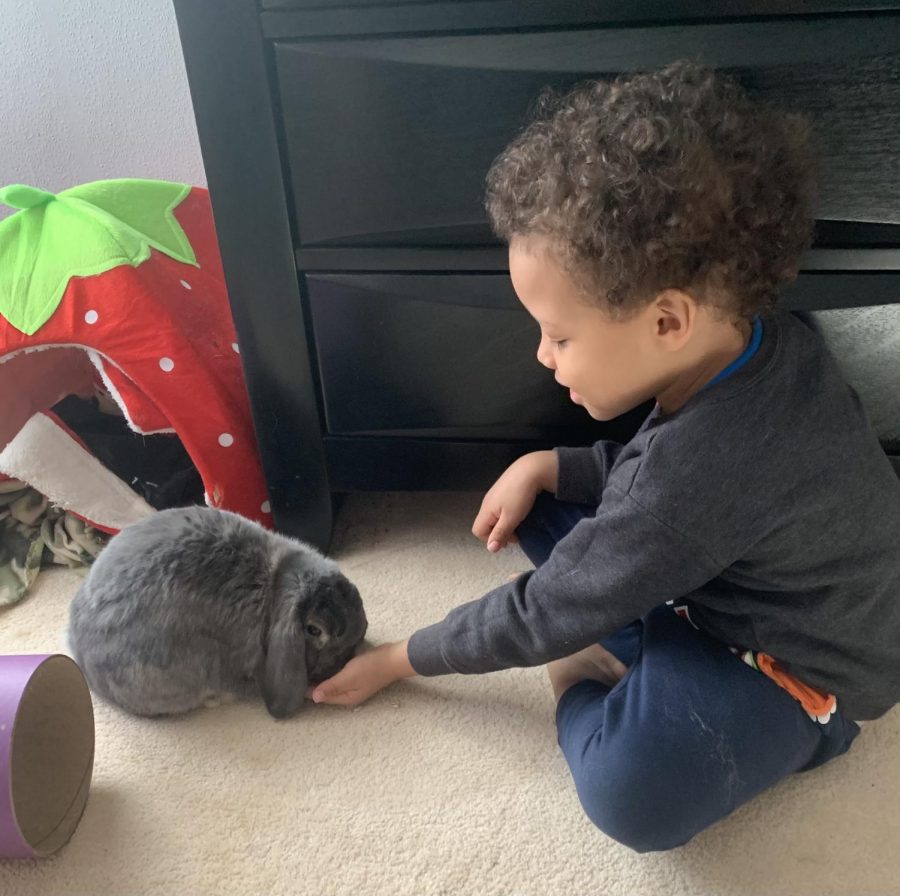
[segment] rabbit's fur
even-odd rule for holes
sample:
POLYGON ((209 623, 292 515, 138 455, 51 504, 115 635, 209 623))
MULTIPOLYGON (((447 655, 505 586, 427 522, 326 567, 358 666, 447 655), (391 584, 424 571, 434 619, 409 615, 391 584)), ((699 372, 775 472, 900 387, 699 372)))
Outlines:
POLYGON ((165 510, 127 527, 111 539, 97 559, 71 603, 68 636, 71 649, 93 691, 131 713, 144 716, 179 713, 222 700, 262 695, 269 713, 279 719, 295 713, 303 704, 308 683, 324 680, 338 671, 353 655, 366 630, 367 622, 359 593, 332 562, 310 546, 272 532, 234 513, 203 507, 165 510))

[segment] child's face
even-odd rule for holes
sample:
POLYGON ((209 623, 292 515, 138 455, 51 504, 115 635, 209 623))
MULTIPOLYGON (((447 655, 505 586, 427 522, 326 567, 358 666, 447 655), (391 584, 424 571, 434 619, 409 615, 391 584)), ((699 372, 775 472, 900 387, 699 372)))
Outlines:
POLYGON ((594 420, 611 420, 654 396, 665 380, 664 361, 653 338, 656 313, 652 305, 624 321, 612 320, 601 308, 587 304, 575 285, 546 254, 513 241, 509 251, 510 276, 519 299, 542 329, 537 354, 538 361, 554 372, 556 381, 569 390, 572 401, 583 406, 594 420))

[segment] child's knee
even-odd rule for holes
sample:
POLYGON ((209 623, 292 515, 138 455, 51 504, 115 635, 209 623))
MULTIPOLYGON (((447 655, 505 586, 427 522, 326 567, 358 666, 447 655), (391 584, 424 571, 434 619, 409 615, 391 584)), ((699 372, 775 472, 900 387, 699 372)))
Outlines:
POLYGON ((634 793, 620 792, 618 788, 587 786, 578 787, 578 795, 585 812, 596 827, 606 835, 636 852, 641 853, 667 850, 683 845, 694 833, 686 832, 683 824, 674 822, 669 813, 657 813, 647 810, 646 805, 634 793))
POLYGON ((683 845, 701 828, 691 816, 689 795, 685 793, 678 794, 679 787, 664 781, 637 761, 628 759, 603 766, 588 766, 575 775, 576 790, 583 808, 593 824, 609 837, 639 853, 668 850, 683 845))

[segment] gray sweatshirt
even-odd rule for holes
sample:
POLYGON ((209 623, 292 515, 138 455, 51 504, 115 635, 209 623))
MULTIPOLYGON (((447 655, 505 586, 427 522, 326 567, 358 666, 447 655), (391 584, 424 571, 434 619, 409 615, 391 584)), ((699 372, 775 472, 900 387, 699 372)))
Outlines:
POLYGON ((481 673, 517 666, 534 666, 574 653, 671 599, 687 603, 693 623, 728 645, 770 653, 801 681, 837 696, 839 710, 853 720, 875 719, 900 700, 900 482, 869 425, 857 394, 848 386, 820 338, 792 315, 776 311, 763 318, 763 340, 756 354, 733 374, 706 387, 670 416, 654 410, 628 445, 600 441, 592 447, 560 448, 557 499, 598 505, 596 515, 578 523, 557 545, 544 566, 451 611, 443 621, 417 631, 409 641, 409 660, 418 674, 481 673))

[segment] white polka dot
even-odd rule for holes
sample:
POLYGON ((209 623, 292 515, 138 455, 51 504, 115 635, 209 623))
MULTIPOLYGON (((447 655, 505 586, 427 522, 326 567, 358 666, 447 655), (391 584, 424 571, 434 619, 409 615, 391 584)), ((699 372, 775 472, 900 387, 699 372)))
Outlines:
POLYGON ((85 314, 84 319, 87 324, 92 325, 96 323, 99 318, 99 313, 95 310, 90 310, 85 314))
POLYGON ((271 507, 270 502, 267 500, 262 503, 261 508, 260 508, 263 513, 267 514, 271 513, 271 507))
POLYGON ((228 447, 232 445, 234 441, 234 437, 229 433, 222 433, 218 438, 219 444, 223 447, 228 447))
POLYGON ((231 346, 234 352, 239 354, 240 353, 240 349, 238 343, 232 343, 231 346))
POLYGON ((159 365, 161 369, 165 372, 171 372, 174 368, 175 365, 173 359, 166 357, 164 357, 159 360, 159 365))
POLYGON ((185 289, 190 290, 192 289, 191 285, 186 281, 184 280, 180 280, 180 283, 185 289))

